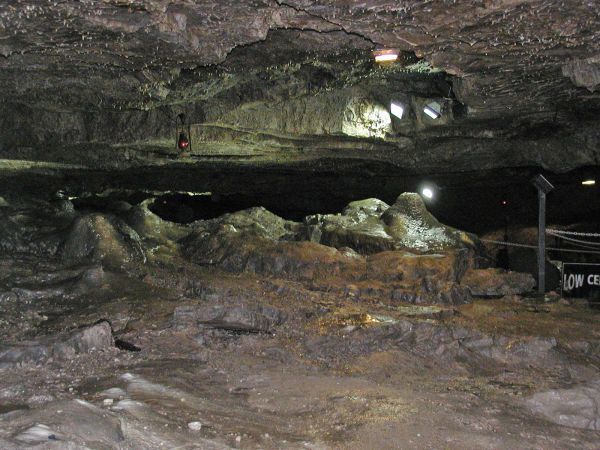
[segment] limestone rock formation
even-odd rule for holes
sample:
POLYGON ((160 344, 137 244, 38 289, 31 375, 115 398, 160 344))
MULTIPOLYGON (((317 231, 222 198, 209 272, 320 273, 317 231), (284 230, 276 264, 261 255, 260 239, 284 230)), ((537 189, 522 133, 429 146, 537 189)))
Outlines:
POLYGON ((129 205, 129 207, 123 212, 122 216, 127 223, 141 238, 164 243, 168 241, 175 241, 187 235, 189 231, 175 223, 163 220, 148 208, 156 200, 152 198, 133 206, 129 205))
POLYGON ((24 254, 53 256, 59 249, 62 239, 62 230, 66 229, 75 216, 73 205, 66 201, 55 202, 31 201, 27 199, 23 203, 8 204, 0 209, 0 253, 11 254, 24 254))
POLYGON ((302 224, 286 221, 261 208, 254 208, 207 221, 198 221, 193 225, 194 231, 179 242, 184 254, 194 262, 203 265, 214 265, 234 273, 246 272, 301 281, 326 284, 372 282, 382 284, 381 291, 394 300, 420 304, 434 303, 449 304, 461 304, 471 301, 470 291, 458 284, 467 269, 474 266, 475 240, 466 234, 440 224, 426 209, 420 197, 415 194, 403 194, 392 208, 378 199, 369 199, 350 203, 341 215, 310 216, 302 224), (387 223, 381 218, 386 215, 387 223))
POLYGON ((124 222, 116 217, 96 213, 82 216, 75 220, 60 250, 61 257, 66 264, 78 264, 88 262, 101 262, 112 268, 120 268, 124 266, 145 261, 145 256, 138 234, 124 222))
POLYGON ((408 250, 423 253, 458 248, 475 248, 475 237, 441 224, 427 209, 421 196, 414 193, 404 193, 399 196, 394 204, 382 214, 381 219, 386 226, 389 233, 396 241, 396 248, 404 248, 408 250))
POLYGON ((392 238, 387 232, 384 224, 380 219, 382 213, 390 207, 379 199, 367 199, 359 201, 350 202, 341 215, 320 215, 310 216, 305 219, 309 239, 335 248, 349 247, 362 254, 374 253, 394 249, 394 243, 392 238))
POLYGON ((341 215, 314 216, 307 218, 309 236, 323 244, 337 248, 350 247, 360 253, 365 254, 388 250, 403 250, 419 253, 428 253, 460 248, 475 250, 477 237, 441 224, 427 209, 421 196, 415 193, 403 193, 396 200, 392 207, 377 199, 369 199, 350 203, 341 215))
MULTIPOLYGON (((470 172, 496 168, 541 167, 560 172, 597 163, 598 95, 598 11, 595 3, 534 0, 529 8, 507 1, 479 4, 476 8, 467 0, 432 5, 413 0, 399 6, 388 2, 308 4, 302 1, 251 3, 207 0, 179 5, 157 0, 56 4, 25 0, 0 5, 0 28, 5 31, 0 46, 0 177, 8 187, 24 186, 46 195, 64 187, 74 192, 101 191, 109 184, 132 188, 195 189, 197 177, 173 175, 182 165, 199 173, 239 174, 239 167, 265 178, 264 165, 287 171, 299 167, 302 174, 336 172, 351 162, 360 170, 347 171, 355 176, 374 169, 378 176, 356 182, 384 189, 380 178, 396 184, 387 191, 396 193, 407 174, 470 172), (194 142, 188 159, 176 161, 173 121, 183 111, 190 123, 194 142), (372 51, 380 46, 399 49, 399 63, 386 68, 374 64, 372 51), (424 106, 434 101, 444 108, 442 116, 434 120, 423 114, 424 106), (401 119, 390 114, 391 101, 404 105, 401 119), (24 183, 23 173, 37 177, 36 183, 24 183), (107 167, 120 173, 93 172, 107 167)), ((236 193, 240 191, 223 179, 207 177, 212 189, 236 193)), ((262 183, 249 183, 244 189, 257 195, 269 192, 262 183)), ((332 187, 343 194, 349 181, 338 176, 332 187)))

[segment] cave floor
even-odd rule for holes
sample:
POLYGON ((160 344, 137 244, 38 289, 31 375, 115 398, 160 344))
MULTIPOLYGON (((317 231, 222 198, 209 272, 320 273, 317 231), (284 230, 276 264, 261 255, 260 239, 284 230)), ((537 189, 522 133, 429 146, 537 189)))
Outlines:
POLYGON ((598 448, 598 431, 561 426, 530 412, 525 403, 533 392, 598 379, 598 366, 573 350, 599 342, 600 330, 596 314, 581 306, 510 299, 482 300, 456 307, 397 305, 365 292, 357 297, 351 290, 343 296, 335 289, 251 275, 230 275, 211 268, 202 268, 173 257, 162 264, 150 263, 136 275, 105 271, 95 266, 56 270, 53 260, 1 259, 2 281, 20 289, 19 303, 10 297, 0 302, 2 310, 1 337, 6 342, 28 339, 109 319, 116 337, 140 348, 140 352, 113 348, 38 365, 25 364, 2 371, 0 379, 0 448, 89 448, 93 449, 328 448, 598 448), (172 314, 179 305, 202 302, 210 305, 258 303, 284 311, 287 321, 268 333, 244 332, 179 323, 172 314), (440 338, 440 329, 485 341, 486 336, 504 336, 496 345, 505 349, 524 341, 533 343, 517 363, 505 355, 491 363, 470 352, 453 351, 453 339, 440 338), (533 355, 547 351, 547 343, 557 341, 566 349, 564 355, 548 364, 533 355), (408 327, 427 330, 407 345, 401 343, 408 327), (101 284, 90 285, 89 278, 101 279, 101 284))

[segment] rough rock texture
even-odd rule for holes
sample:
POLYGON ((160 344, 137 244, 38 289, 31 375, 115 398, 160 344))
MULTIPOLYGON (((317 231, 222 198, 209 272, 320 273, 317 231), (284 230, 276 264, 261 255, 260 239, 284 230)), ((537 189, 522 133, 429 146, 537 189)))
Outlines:
POLYGON ((195 263, 206 266, 216 266, 235 273, 246 272, 314 283, 348 283, 375 282, 382 285, 373 291, 381 292, 395 300, 419 303, 459 304, 469 302, 471 297, 467 289, 457 285, 467 268, 475 266, 476 238, 441 224, 428 212, 419 196, 415 194, 403 194, 392 208, 375 198, 351 203, 345 210, 343 215, 314 216, 306 218, 303 224, 286 221, 261 208, 254 208, 207 221, 198 221, 193 224, 194 231, 179 242, 182 252, 195 263), (388 224, 379 217, 387 215, 388 224), (322 243, 309 242, 303 239, 317 240, 322 243))
POLYGON ((420 252, 441 251, 449 249, 462 248, 473 248, 475 244, 475 237, 441 224, 427 209, 421 196, 415 193, 404 193, 399 196, 394 204, 382 214, 381 219, 387 227, 389 233, 398 241, 395 247, 420 252))
POLYGON ((23 448, 24 446, 31 447, 70 449, 108 448, 122 444, 124 440, 124 434, 119 419, 102 408, 84 400, 77 399, 57 402, 56 407, 61 413, 55 414, 53 418, 44 417, 43 408, 33 412, 32 416, 24 424, 32 424, 11 437, 11 441, 0 441, 4 448, 8 450, 23 448))
POLYGON ((421 196, 415 193, 404 193, 399 196, 392 207, 377 199, 368 199, 350 203, 341 215, 332 215, 307 217, 308 235, 310 239, 335 248, 349 247, 362 254, 374 253, 389 250, 403 250, 421 253, 433 252, 459 248, 474 249, 477 241, 476 237, 441 224, 427 209, 421 196))
MULTIPOLYGON (((205 190, 208 183, 235 196, 241 183, 229 186, 240 166, 261 176, 263 167, 289 170, 299 163, 301 173, 340 171, 342 165, 355 164, 359 175, 374 163, 380 176, 403 179, 407 174, 462 172, 496 168, 543 167, 559 172, 598 163, 598 14, 596 2, 546 0, 520 1, 429 3, 414 0, 401 3, 374 0, 360 3, 287 1, 242 2, 205 0, 183 4, 160 0, 144 0, 41 3, 35 0, 1 3, 0 16, 0 176, 7 186, 23 186, 20 175, 41 177, 27 188, 48 194, 63 187, 78 193, 103 190, 107 183, 134 188, 177 186, 179 190, 205 190), (174 120, 181 111, 186 113, 193 139, 189 157, 176 162, 174 120), (374 66, 371 51, 378 47, 394 47, 401 51, 398 64, 388 67, 374 66), (201 173, 219 171, 227 176, 204 179, 172 175, 183 166, 201 173), (440 119, 429 119, 422 110, 431 100, 440 103, 444 112, 440 119), (401 119, 389 115, 390 102, 402 102, 405 112, 401 119), (107 167, 116 173, 90 173, 107 167)), ((244 189, 265 194, 269 187, 251 182, 244 189)), ((382 190, 378 178, 368 181, 382 190)))
POLYGON ((537 337, 515 340, 505 336, 493 336, 466 328, 451 328, 432 323, 402 319, 380 327, 362 329, 352 334, 352 339, 347 339, 343 336, 325 336, 311 340, 305 343, 310 354, 316 357, 334 357, 340 362, 366 353, 397 348, 408 351, 417 358, 429 361, 434 357, 435 363, 443 366, 447 363, 456 364, 461 363, 482 369, 496 365, 518 367, 555 368, 564 364, 567 358, 557 344, 556 339, 537 337))
POLYGON ((112 331, 109 322, 102 322, 95 325, 74 331, 70 333, 49 337, 34 341, 24 342, 16 344, 7 344, 0 347, 0 368, 5 368, 17 365, 28 364, 40 364, 51 358, 58 361, 72 358, 75 354, 104 350, 112 347, 113 343, 112 331))
POLYGON ((507 271, 491 268, 489 269, 471 269, 466 271, 461 281, 461 285, 467 288, 473 296, 480 296, 484 297, 493 296, 517 295, 526 293, 532 290, 535 285, 535 280, 530 274, 507 271))
POLYGON ((90 262, 102 262, 110 267, 119 268, 132 263, 145 261, 144 251, 140 243, 140 239, 136 232, 128 226, 121 220, 117 218, 100 214, 90 214, 79 217, 75 220, 69 233, 60 250, 61 257, 66 263, 71 264, 90 262))
POLYGON ((575 85, 585 87, 593 93, 600 84, 600 54, 583 60, 572 60, 565 64, 562 68, 563 75, 567 76, 572 80, 575 85))
POLYGON ((199 221, 194 224, 194 231, 180 242, 183 252, 197 264, 217 265, 235 272, 245 271, 303 279, 343 274, 351 278, 370 277, 384 280, 421 279, 433 274, 444 281, 457 281, 468 267, 473 266, 474 242, 467 234, 442 225, 430 214, 418 194, 403 194, 391 209, 380 200, 372 199, 354 203, 347 207, 343 216, 308 217, 304 227, 297 223, 286 221, 261 208, 254 208, 207 221, 199 221), (416 255, 435 251, 444 253, 421 258, 416 255), (367 259, 355 252, 376 253, 367 259), (320 244, 303 241, 304 237, 320 241, 320 244), (389 249, 396 251, 382 252, 389 249))
POLYGON ((155 242, 166 242, 170 240, 178 240, 186 235, 189 231, 174 223, 163 220, 158 216, 149 210, 149 206, 156 200, 152 198, 142 202, 135 206, 127 205, 121 205, 125 208, 123 215, 126 221, 137 234, 145 239, 151 240, 155 242))
POLYGON ((207 306, 201 305, 189 305, 187 306, 180 306, 175 309, 174 316, 174 324, 179 326, 184 325, 190 325, 210 327, 236 331, 257 332, 271 332, 277 326, 282 324, 286 318, 286 313, 275 308, 263 305, 236 305, 232 306, 222 305, 207 306))
POLYGON ((600 403, 600 382, 597 380, 586 384, 578 385, 563 389, 554 389, 547 391, 536 393, 525 401, 527 407, 533 412, 555 423, 566 426, 600 431, 600 412, 598 406, 600 403))
POLYGON ((11 254, 30 254, 52 256, 58 251, 62 238, 61 229, 67 228, 75 216, 73 205, 67 201, 58 201, 50 203, 42 202, 37 204, 21 205, 17 204, 13 205, 8 204, 0 209, 0 253, 11 254))

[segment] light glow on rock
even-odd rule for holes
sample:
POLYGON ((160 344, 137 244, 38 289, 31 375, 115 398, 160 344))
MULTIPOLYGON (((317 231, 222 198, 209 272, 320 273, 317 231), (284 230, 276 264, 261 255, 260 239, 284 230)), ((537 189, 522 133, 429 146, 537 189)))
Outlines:
POLYGON ((374 53, 375 62, 380 63, 387 63, 394 62, 398 59, 399 55, 398 50, 392 49, 383 49, 381 50, 376 50, 374 53))
POLYGON ((371 100, 366 98, 359 97, 351 99, 348 103, 345 110, 342 125, 342 132, 350 136, 372 138, 383 138, 392 131, 391 122, 391 117, 386 107, 371 100))
POLYGON ((392 115, 393 115, 399 119, 402 119, 404 112, 404 108, 402 104, 396 102, 392 102, 390 107, 390 111, 392 115))
POLYGON ((438 119, 441 115, 441 105, 437 102, 434 101, 429 103, 424 107, 423 112, 433 119, 438 119))

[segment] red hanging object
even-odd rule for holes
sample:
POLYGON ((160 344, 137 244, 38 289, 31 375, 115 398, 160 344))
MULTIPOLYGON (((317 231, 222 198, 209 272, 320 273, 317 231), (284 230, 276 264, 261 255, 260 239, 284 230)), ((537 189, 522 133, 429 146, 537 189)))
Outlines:
POLYGON ((180 113, 175 120, 175 124, 176 148, 183 154, 187 151, 191 151, 192 147, 191 140, 191 129, 189 122, 187 122, 186 117, 184 113, 180 113))
POLYGON ((184 150, 188 148, 189 146, 189 140, 186 134, 182 132, 183 133, 180 133, 177 143, 178 148, 182 150, 184 150))

